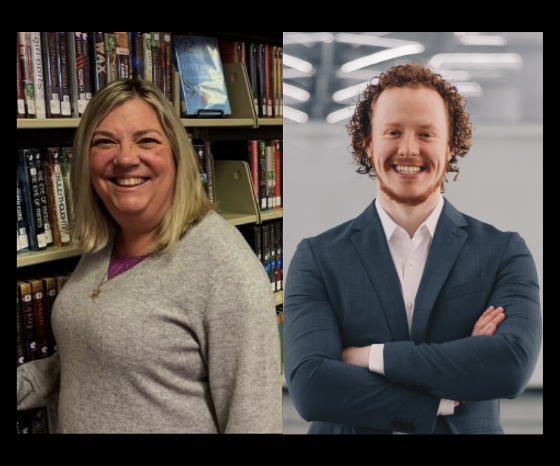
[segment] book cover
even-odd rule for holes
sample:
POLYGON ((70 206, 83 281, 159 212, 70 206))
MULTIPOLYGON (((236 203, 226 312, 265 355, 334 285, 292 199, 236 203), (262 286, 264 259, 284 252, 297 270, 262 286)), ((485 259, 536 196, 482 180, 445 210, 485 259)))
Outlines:
POLYGON ((211 37, 189 36, 173 36, 173 47, 175 64, 180 76, 182 103, 181 112, 183 116, 210 117, 217 117, 231 114, 231 110, 217 40, 211 37))

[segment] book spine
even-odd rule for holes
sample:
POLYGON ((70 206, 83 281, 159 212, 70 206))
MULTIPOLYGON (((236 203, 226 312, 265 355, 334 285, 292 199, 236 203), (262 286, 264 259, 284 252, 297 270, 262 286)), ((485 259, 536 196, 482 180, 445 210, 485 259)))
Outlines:
POLYGON ((281 185, 282 181, 281 158, 282 156, 280 148, 280 140, 274 140, 273 143, 274 156, 275 166, 275 187, 274 191, 275 201, 275 208, 282 208, 282 192, 281 185))
POLYGON ((35 87, 33 77, 33 69, 30 36, 30 32, 19 32, 20 44, 20 54, 22 66, 24 87, 25 89, 25 95, 26 115, 30 118, 36 118, 35 91, 35 87))
POLYGON ((21 186, 20 177, 20 173, 17 169, 17 234, 18 232, 17 241, 17 252, 25 252, 29 250, 29 240, 27 230, 27 219, 26 221, 23 205, 23 196, 21 186))
POLYGON ((118 79, 129 79, 130 75, 130 70, 129 66, 130 54, 128 39, 128 32, 115 32, 116 44, 117 72, 118 79))
POLYGON ((143 49, 143 60, 144 78, 148 81, 153 83, 152 50, 152 40, 151 33, 143 33, 142 37, 143 49))
POLYGON ((89 101, 92 97, 92 89, 90 73, 90 65, 88 39, 88 32, 74 32, 74 45, 76 65, 75 71, 76 75, 77 94, 78 116, 82 116, 89 101))
POLYGON ((107 82, 107 52, 104 33, 102 32, 92 32, 92 39, 93 49, 91 54, 93 59, 94 73, 94 91, 98 91, 106 86, 107 82))
POLYGON ((258 68, 257 47, 255 43, 250 43, 248 47, 248 57, 247 62, 249 69, 249 76, 253 101, 255 111, 255 115, 259 116, 260 114, 259 100, 258 87, 258 68))
POLYGON ((273 65, 272 54, 270 45, 265 45, 265 90, 266 96, 267 116, 272 118, 273 114, 273 75, 273 65))
POLYGON ((60 147, 48 147, 46 150, 46 160, 45 166, 47 171, 46 176, 49 188, 50 211, 55 219, 54 223, 58 226, 58 230, 60 245, 66 245, 70 243, 71 236, 70 233, 70 222, 68 208, 60 159, 60 147))
POLYGON ((267 118, 266 86, 266 82, 265 59, 265 44, 258 44, 258 65, 257 63, 258 71, 258 84, 259 106, 259 112, 258 116, 262 118, 267 118))
POLYGON ((162 46, 164 61, 163 70, 164 94, 170 102, 172 99, 172 51, 171 32, 162 32, 162 37, 163 39, 162 46))
POLYGON ((280 98, 279 107, 279 117, 283 117, 283 71, 282 73, 283 67, 283 49, 281 46, 279 49, 279 62, 278 66, 279 82, 279 100, 280 98))
POLYGON ((266 141, 265 145, 266 161, 266 190, 267 206, 267 210, 272 210, 275 206, 275 169, 274 152, 272 144, 270 141, 266 141))
POLYGON ((267 198, 267 180, 266 157, 266 146, 264 140, 259 140, 258 142, 259 154, 258 152, 259 160, 259 191, 260 209, 263 211, 267 210, 268 203, 267 198))
POLYGON ((40 150, 35 150, 35 162, 37 177, 37 187, 43 222, 45 233, 45 239, 48 247, 53 244, 53 236, 50 221, 50 217, 48 203, 47 186, 43 163, 43 155, 40 150))
POLYGON ((45 100, 45 86, 43 70, 43 62, 42 57, 40 32, 30 32, 30 39, 31 53, 35 98, 36 114, 38 119, 43 119, 47 118, 45 100))
POLYGON ((151 44, 152 66, 152 77, 154 85, 161 89, 162 83, 162 74, 160 58, 160 54, 161 40, 159 32, 151 32, 151 44))
POLYGON ((17 32, 17 94, 17 118, 25 118, 26 114, 25 109, 25 87, 24 82, 22 65, 20 53, 20 34, 21 33, 17 32))
POLYGON ((44 69, 45 83, 45 94, 47 118, 57 118, 61 116, 60 87, 59 53, 57 43, 56 32, 41 32, 42 56, 44 69))
POLYGON ((58 350, 52 329, 51 321, 53 305, 58 293, 56 279, 53 277, 45 277, 42 278, 45 295, 44 304, 45 302, 45 321, 47 341, 47 356, 50 356, 58 350))
POLYGON ((18 285, 20 297, 22 316, 22 331, 25 355, 24 358, 25 362, 36 360, 38 355, 37 339, 33 303, 33 297, 30 283, 22 281, 18 281, 18 285))
POLYGON ((42 280, 32 279, 28 281, 31 286, 33 309, 36 333, 37 351, 36 357, 39 359, 46 357, 48 352, 46 321, 43 284, 42 280))
POLYGON ((255 198, 257 201, 257 205, 259 202, 259 175, 258 152, 258 140, 250 140, 248 146, 249 144, 249 162, 252 179, 252 183, 253 191, 255 194, 255 198))
POLYGON ((208 189, 208 197, 211 202, 215 202, 215 194, 214 171, 214 160, 213 155, 211 149, 211 145, 210 141, 205 141, 204 146, 205 144, 205 158, 207 175, 208 189))
POLYGON ((20 298, 20 288, 18 283, 17 288, 17 367, 18 367, 26 362, 24 338, 22 317, 23 313, 22 306, 22 302, 20 298))
POLYGON ((68 37, 66 32, 57 32, 57 42, 59 51, 60 63, 60 76, 61 98, 61 113, 62 117, 72 117, 72 94, 70 72, 70 60, 69 55, 70 53, 68 45, 68 37))

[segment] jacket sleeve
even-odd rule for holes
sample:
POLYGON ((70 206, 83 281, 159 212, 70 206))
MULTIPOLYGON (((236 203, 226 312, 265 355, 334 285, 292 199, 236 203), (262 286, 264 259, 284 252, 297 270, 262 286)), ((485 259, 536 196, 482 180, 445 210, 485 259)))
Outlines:
POLYGON ((58 393, 60 381, 60 372, 59 357, 57 353, 49 357, 29 362, 22 365, 17 368, 17 411, 25 410, 47 406, 58 393))
POLYGON ((308 240, 302 240, 291 262, 284 292, 284 368, 287 385, 295 407, 302 418, 308 421, 321 421, 354 426, 375 428, 384 430, 399 431, 399 421, 403 420, 415 426, 414 434, 433 433, 440 399, 430 394, 414 391, 381 375, 372 372, 368 369, 341 362, 341 334, 336 314, 330 302, 325 284, 308 240))
POLYGON ((419 384, 429 388, 429 393, 442 398, 465 401, 479 401, 503 398, 514 398, 522 392, 531 378, 538 358, 542 337, 542 323, 537 272, 533 258, 523 239, 516 233, 510 233, 497 273, 492 293, 487 306, 504 307, 505 318, 493 336, 476 336, 445 343, 416 345, 412 342, 386 342, 384 349, 384 364, 385 374, 389 380, 403 384, 419 384))

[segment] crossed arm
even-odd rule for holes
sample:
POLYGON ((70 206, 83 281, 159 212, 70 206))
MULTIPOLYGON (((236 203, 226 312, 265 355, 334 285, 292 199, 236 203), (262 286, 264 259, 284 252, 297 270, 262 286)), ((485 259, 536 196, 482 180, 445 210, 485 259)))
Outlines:
POLYGON ((498 268, 489 302, 499 304, 507 310, 508 318, 500 322, 502 312, 493 315, 493 310, 479 319, 471 337, 445 343, 416 345, 410 341, 384 343, 384 366, 385 376, 369 371, 366 364, 355 365, 344 362, 339 323, 329 299, 325 284, 309 245, 304 241, 292 261, 286 287, 284 325, 284 351, 286 380, 295 406, 304 419, 388 430, 395 415, 417 419, 418 433, 432 433, 440 399, 475 401, 515 397, 524 389, 534 370, 541 342, 542 332, 537 274, 533 259, 519 234, 511 234, 498 268), (424 381, 430 388, 430 393, 411 391, 406 387, 424 381))
MULTIPOLYGON (((494 335, 499 325, 505 318, 504 308, 501 307, 495 309, 494 306, 490 306, 482 315, 475 325, 472 332, 471 336, 485 335, 489 336, 494 335)), ((371 346, 369 345, 364 347, 348 347, 343 350, 341 360, 344 362, 366 368, 370 368, 370 356, 371 346)), ((461 403, 458 401, 454 401, 454 407, 458 406, 461 403)))

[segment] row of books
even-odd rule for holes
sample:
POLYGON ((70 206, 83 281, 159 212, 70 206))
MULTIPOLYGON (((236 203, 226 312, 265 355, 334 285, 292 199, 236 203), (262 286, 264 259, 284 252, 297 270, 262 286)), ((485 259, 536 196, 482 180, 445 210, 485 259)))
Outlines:
POLYGON ((212 146, 213 155, 216 159, 239 160, 248 161, 251 173, 253 189, 261 211, 266 211, 283 208, 282 174, 283 170, 283 139, 278 139, 265 140, 255 140, 243 141, 239 140, 215 141, 212 146))
POLYGON ((95 92, 114 80, 135 77, 147 80, 157 85, 168 99, 173 100, 173 70, 178 70, 180 86, 180 107, 182 117, 221 117, 232 114, 222 63, 243 63, 247 68, 255 111, 260 118, 282 117, 282 48, 266 44, 237 42, 196 35, 174 35, 170 32, 17 32, 17 118, 51 118, 80 117, 95 92), (238 47, 243 50, 243 57, 228 51, 238 47))
POLYGON ((138 77, 155 83, 171 101, 172 66, 171 35, 166 32, 17 32, 17 118, 53 118, 80 117, 94 93, 111 81, 133 77, 138 77))
POLYGON ((237 227, 255 253, 257 257, 261 262, 269 278, 273 292, 277 292, 283 290, 283 219, 267 221, 262 224, 251 224, 241 225, 237 227))
POLYGON ((255 112, 259 118, 281 118, 283 114, 283 93, 282 82, 283 48, 279 46, 241 41, 224 40, 219 42, 219 45, 223 63, 241 63, 246 66, 253 98, 255 112))
MULTIPOLYGON (((71 223, 72 197, 70 179, 72 147, 46 147, 44 148, 28 148, 18 150, 17 167, 17 253, 43 250, 51 246, 63 247, 71 244, 71 223)), ((201 172, 200 178, 208 197, 211 201, 215 201, 213 160, 208 141, 192 139, 201 172)))
MULTIPOLYGON (((51 313, 54 300, 68 279, 68 275, 60 275, 37 278, 17 280, 17 367, 25 363, 53 355, 57 350, 56 343, 51 326, 51 313)), ((47 407, 40 408, 17 412, 17 434, 48 434, 51 429, 47 407)))
POLYGON ((71 147, 48 147, 40 149, 30 148, 17 150, 17 253, 42 250, 50 246, 68 246, 71 242, 71 220, 72 200, 70 181, 70 175, 72 152, 71 147))

